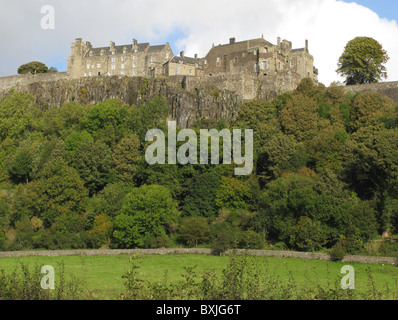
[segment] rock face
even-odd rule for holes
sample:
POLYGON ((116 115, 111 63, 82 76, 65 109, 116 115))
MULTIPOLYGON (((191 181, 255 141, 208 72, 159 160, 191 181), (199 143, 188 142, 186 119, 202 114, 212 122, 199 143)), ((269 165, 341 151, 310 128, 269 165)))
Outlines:
POLYGON ((164 97, 169 103, 169 114, 171 118, 177 121, 177 125, 181 127, 189 127, 197 120, 204 119, 219 120, 224 119, 228 122, 236 118, 243 100, 232 91, 220 90, 210 87, 194 88, 188 91, 184 87, 184 78, 160 78, 150 79, 139 77, 117 77, 97 77, 77 79, 61 79, 54 81, 42 81, 30 83, 23 86, 18 86, 17 90, 28 91, 36 97, 36 103, 44 108, 58 108, 66 103, 74 101, 83 104, 94 104, 109 99, 119 99, 130 105, 139 105, 145 103, 148 99, 159 96, 164 97))

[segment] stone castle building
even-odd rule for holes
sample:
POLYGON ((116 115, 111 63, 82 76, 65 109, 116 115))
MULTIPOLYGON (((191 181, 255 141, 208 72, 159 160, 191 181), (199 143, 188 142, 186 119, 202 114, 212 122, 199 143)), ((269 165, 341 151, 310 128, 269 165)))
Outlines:
POLYGON ((307 77, 317 81, 317 71, 314 66, 314 60, 308 49, 308 40, 304 47, 299 49, 292 49, 292 42, 278 38, 276 46, 262 38, 238 42, 232 37, 228 44, 213 46, 205 57, 187 57, 182 51, 178 56, 174 55, 169 43, 153 46, 148 43, 139 43, 133 38, 131 44, 117 46, 112 41, 108 47, 94 48, 89 41, 85 43, 79 37, 72 45, 71 55, 68 61, 68 68, 67 73, 73 78, 100 76, 128 76, 133 77, 137 76, 146 77, 171 76, 205 77, 238 75, 252 76, 262 79, 267 82, 284 82, 283 87, 293 91, 295 85, 302 79, 307 77))

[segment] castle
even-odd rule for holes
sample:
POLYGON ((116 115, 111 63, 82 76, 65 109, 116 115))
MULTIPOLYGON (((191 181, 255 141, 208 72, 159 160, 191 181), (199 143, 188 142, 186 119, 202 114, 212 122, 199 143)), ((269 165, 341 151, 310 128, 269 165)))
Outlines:
POLYGON ((212 47, 206 56, 200 59, 197 54, 193 57, 187 57, 182 51, 178 56, 174 55, 169 43, 153 46, 148 43, 139 43, 133 38, 131 44, 117 45, 111 41, 108 47, 94 48, 90 42, 84 42, 79 37, 72 45, 71 55, 68 61, 68 75, 72 78, 77 78, 99 76, 128 76, 133 77, 137 76, 146 77, 171 76, 204 77, 238 75, 254 76, 262 80, 269 80, 277 82, 284 82, 285 89, 291 90, 304 78, 310 78, 317 82, 317 71, 314 67, 314 58, 309 52, 307 39, 304 47, 299 49, 292 49, 292 42, 278 38, 276 46, 262 38, 237 42, 235 38, 230 38, 229 43, 212 47))
POLYGON ((67 80, 81 80, 86 83, 95 78, 100 80, 129 77, 136 80, 143 78, 156 80, 162 78, 181 87, 187 91, 193 92, 205 88, 216 88, 223 91, 232 92, 243 100, 259 99, 270 100, 285 92, 294 91, 303 78, 309 78, 317 82, 318 72, 314 65, 314 58, 309 52, 307 39, 303 48, 293 49, 292 42, 278 38, 275 45, 261 37, 257 39, 238 41, 234 38, 230 38, 228 43, 212 46, 205 57, 200 57, 196 54, 193 58, 186 56, 183 51, 175 56, 168 42, 161 45, 151 45, 147 43, 140 43, 134 38, 129 45, 117 45, 111 41, 108 47, 93 47, 90 42, 83 42, 82 38, 77 38, 71 47, 71 54, 68 60, 67 72, 50 73, 33 75, 29 74, 10 76, 0 78, 0 93, 13 88, 17 90, 31 90, 31 86, 37 83, 46 83, 67 80))

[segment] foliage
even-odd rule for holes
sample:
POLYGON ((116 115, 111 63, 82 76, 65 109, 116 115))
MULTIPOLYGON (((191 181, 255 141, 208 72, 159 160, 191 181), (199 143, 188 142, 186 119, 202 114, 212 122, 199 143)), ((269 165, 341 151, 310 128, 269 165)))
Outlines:
POLYGON ((381 44, 374 39, 367 37, 356 37, 356 38, 348 42, 343 53, 339 59, 337 72, 346 78, 346 84, 349 85, 369 83, 377 82, 383 78, 387 78, 386 68, 384 65, 389 59, 387 53, 383 48, 381 44))
POLYGON ((206 218, 200 217, 193 217, 189 218, 184 218, 180 225, 179 231, 181 239, 190 247, 195 247, 201 244, 207 244, 210 240, 210 227, 206 218))
MULTIPOLYGON (((276 248, 308 251, 329 250, 341 242, 346 253, 362 253, 371 241, 387 231, 391 235, 398 231, 397 201, 398 197, 398 160, 397 148, 398 108, 393 101, 377 93, 350 94, 338 83, 328 88, 305 78, 294 91, 279 96, 273 101, 245 101, 235 121, 200 119, 194 126, 195 132, 204 129, 254 129, 254 172, 248 177, 234 176, 234 165, 148 165, 145 160, 145 150, 149 143, 144 138, 147 130, 157 128, 167 132, 168 102, 162 97, 145 96, 138 106, 125 105, 119 100, 107 100, 93 105, 70 102, 57 109, 41 105, 40 100, 25 93, 11 91, 0 97, 0 244, 4 250, 118 247, 123 248, 155 248, 179 245, 192 246, 211 246, 219 255, 229 248, 262 249, 265 245, 276 248)), ((170 289, 166 283, 162 283, 160 296, 169 297, 170 289)))
POLYGON ((133 188, 131 192, 125 197, 121 210, 121 214, 115 219, 115 230, 113 234, 115 245, 122 248, 132 248, 137 247, 141 248, 149 246, 149 241, 154 237, 158 237, 166 234, 168 226, 176 221, 178 217, 178 213, 176 203, 172 198, 168 189, 162 186, 155 185, 147 186, 145 185, 139 188, 133 188))
MULTIPOLYGON (((28 63, 20 66, 18 69, 18 74, 25 74, 30 73, 32 74, 45 73, 49 72, 48 67, 43 63, 37 61, 33 61, 33 62, 28 63)), ((53 68, 52 71, 53 73, 53 68)))

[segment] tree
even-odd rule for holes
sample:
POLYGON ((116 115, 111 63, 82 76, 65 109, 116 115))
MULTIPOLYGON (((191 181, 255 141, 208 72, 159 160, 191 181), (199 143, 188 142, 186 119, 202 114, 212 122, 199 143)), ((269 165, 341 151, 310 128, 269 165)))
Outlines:
POLYGON ((154 239, 166 235, 167 227, 177 221, 178 216, 177 205, 171 196, 170 192, 166 187, 155 185, 149 186, 145 185, 139 188, 135 188, 125 197, 121 211, 121 215, 118 216, 115 221, 115 230, 113 234, 114 243, 120 248, 132 248, 136 247, 143 248, 149 248, 154 239))
POLYGON ((115 166, 115 171, 121 181, 130 182, 134 181, 138 171, 141 158, 140 149, 140 142, 138 137, 136 134, 123 138, 116 147, 113 155, 113 159, 115 166))
POLYGON ((34 61, 20 66, 18 69, 18 74, 25 74, 29 73, 34 74, 43 73, 47 73, 48 71, 48 67, 44 64, 40 62, 36 61, 34 61))
POLYGON ((35 98, 31 95, 23 92, 16 92, 12 91, 2 99, 0 99, 0 140, 3 140, 8 137, 11 138, 21 138, 23 134, 28 131, 32 131, 36 128, 39 116, 39 109, 34 102, 35 98))
POLYGON ((206 218, 200 217, 191 217, 183 220, 181 224, 180 229, 181 239, 190 247, 195 247, 200 244, 208 243, 210 240, 210 227, 208 223, 206 218))
POLYGON ((383 78, 387 78, 386 68, 384 65, 389 59, 386 51, 382 47, 382 45, 372 38, 366 37, 358 37, 348 42, 342 55, 339 59, 337 73, 346 78, 345 84, 349 85, 371 83, 377 82, 383 78))
POLYGON ((79 173, 81 178, 85 181, 85 186, 90 190, 90 196, 100 191, 109 183, 114 182, 115 178, 115 175, 113 171, 113 163, 110 148, 104 143, 100 141, 95 142, 88 140, 80 144, 71 160, 71 167, 75 168, 79 173))
POLYGON ((84 210, 84 206, 89 192, 84 187, 83 181, 80 178, 76 170, 70 167, 64 161, 59 161, 54 163, 49 163, 44 169, 42 179, 36 182, 32 182, 27 185, 23 193, 23 202, 26 203, 26 208, 30 215, 42 218, 48 227, 54 222, 55 218, 63 212, 75 212, 80 214, 84 210))

